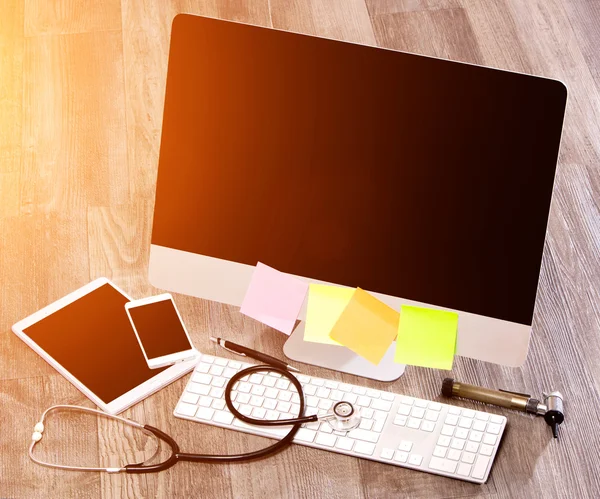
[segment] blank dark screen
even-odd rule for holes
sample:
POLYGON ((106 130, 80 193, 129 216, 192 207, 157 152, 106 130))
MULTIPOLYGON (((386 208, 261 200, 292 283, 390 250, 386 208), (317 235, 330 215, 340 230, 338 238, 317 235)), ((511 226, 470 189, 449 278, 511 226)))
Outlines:
POLYGON ((27 328, 24 331, 30 338, 70 373, 104 402, 109 403, 144 382, 152 378, 165 369, 149 369, 124 307, 129 300, 111 285, 105 284, 94 291, 27 328))
POLYGON ((133 321, 136 330, 148 358, 150 359, 188 350, 192 348, 187 338, 185 331, 174 306, 172 300, 164 300, 148 304, 129 308, 129 313, 133 321))
POLYGON ((152 238, 153 244, 252 265, 261 261, 281 271, 524 324, 531 325, 567 95, 564 85, 557 81, 381 49, 182 14, 174 20, 170 51, 152 238))

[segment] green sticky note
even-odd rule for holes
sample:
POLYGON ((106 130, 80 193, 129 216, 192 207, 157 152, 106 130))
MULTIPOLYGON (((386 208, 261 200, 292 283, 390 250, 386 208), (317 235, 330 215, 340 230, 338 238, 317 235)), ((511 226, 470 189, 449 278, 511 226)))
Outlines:
POLYGON ((398 363, 433 368, 449 370, 452 368, 456 345, 458 322, 458 314, 453 312, 410 306, 402 306, 400 316, 394 361, 398 363))
POLYGON ((304 337, 305 341, 327 344, 340 345, 338 342, 330 338, 329 334, 352 297, 355 289, 336 286, 310 283, 309 287, 304 337))

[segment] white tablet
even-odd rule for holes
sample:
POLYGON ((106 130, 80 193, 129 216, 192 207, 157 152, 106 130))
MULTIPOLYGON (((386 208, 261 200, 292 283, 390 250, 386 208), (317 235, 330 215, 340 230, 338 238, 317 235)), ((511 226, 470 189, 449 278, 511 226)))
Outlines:
POLYGON ((106 278, 99 278, 12 326, 13 332, 72 383, 101 409, 112 414, 119 413, 192 370, 196 361, 183 362, 161 369, 149 369, 124 307, 130 300, 129 296, 106 278))

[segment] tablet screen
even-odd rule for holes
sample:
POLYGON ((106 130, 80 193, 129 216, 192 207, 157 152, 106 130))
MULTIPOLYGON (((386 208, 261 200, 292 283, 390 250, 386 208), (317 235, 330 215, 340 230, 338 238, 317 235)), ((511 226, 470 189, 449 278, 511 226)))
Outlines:
POLYGON ((107 404, 168 368, 156 369, 149 369, 133 330, 124 306, 129 300, 109 283, 100 287, 25 329, 24 332, 65 369, 103 401, 107 404))

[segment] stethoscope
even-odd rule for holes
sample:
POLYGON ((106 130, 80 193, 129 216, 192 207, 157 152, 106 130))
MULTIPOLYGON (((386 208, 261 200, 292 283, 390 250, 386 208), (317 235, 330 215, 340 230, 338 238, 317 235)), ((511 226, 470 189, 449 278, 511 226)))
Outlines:
POLYGON ((180 461, 211 463, 243 462, 268 456, 281 451, 291 444, 294 437, 303 424, 319 421, 328 423, 333 430, 345 433, 359 426, 361 420, 360 411, 355 410, 354 406, 346 401, 337 401, 326 414, 305 416, 305 401, 302 386, 298 379, 290 372, 275 366, 259 365, 246 368, 232 376, 225 388, 224 396, 227 407, 234 416, 245 423, 260 426, 284 426, 293 425, 289 432, 280 440, 268 447, 249 453, 233 455, 210 455, 182 453, 178 445, 173 438, 155 427, 143 424, 115 415, 111 415, 96 409, 70 405, 54 405, 44 412, 39 422, 35 425, 29 450, 29 457, 38 464, 57 469, 77 471, 90 471, 114 473, 148 473, 166 470, 180 461), (71 466, 41 461, 34 456, 34 448, 42 439, 45 427, 44 422, 47 415, 53 411, 66 411, 70 410, 95 414, 114 420, 141 430, 147 435, 156 439, 157 448, 152 457, 140 463, 127 464, 120 467, 89 467, 71 466), (231 394, 237 381, 257 372, 275 372, 288 379, 296 388, 300 401, 298 418, 279 420, 265 420, 251 418, 239 412, 233 404, 231 394), (170 456, 162 462, 155 464, 146 464, 158 455, 161 441, 170 447, 170 456))

